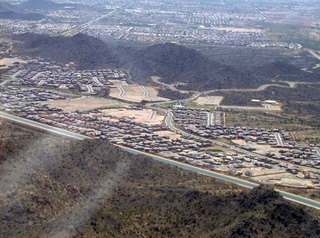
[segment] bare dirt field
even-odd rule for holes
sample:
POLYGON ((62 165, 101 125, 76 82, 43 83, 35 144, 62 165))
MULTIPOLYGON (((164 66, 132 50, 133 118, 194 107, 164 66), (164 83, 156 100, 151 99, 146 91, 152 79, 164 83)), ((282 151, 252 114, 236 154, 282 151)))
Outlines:
POLYGON ((92 110, 100 108, 113 107, 124 107, 128 106, 128 104, 120 102, 114 100, 98 98, 84 97, 80 98, 67 100, 58 100, 46 102, 43 104, 48 104, 48 105, 56 107, 66 111, 73 112, 77 110, 83 111, 92 110))
POLYGON ((167 136, 171 139, 177 139, 181 137, 180 135, 175 133, 168 130, 164 131, 157 131, 153 133, 156 134, 160 136, 167 136))
POLYGON ((263 30, 255 28, 242 28, 226 27, 213 27, 213 29, 218 30, 228 31, 241 32, 263 32, 263 30))
POLYGON ((119 85, 124 86, 128 85, 125 81, 113 79, 109 79, 108 81, 114 85, 118 86, 119 85))
POLYGON ((235 139, 237 140, 232 140, 232 142, 240 146, 242 146, 246 145, 252 147, 256 149, 256 153, 264 155, 265 154, 268 152, 273 152, 278 154, 278 151, 282 149, 280 148, 274 148, 270 145, 266 144, 265 145, 261 145, 254 143, 247 143, 246 141, 239 139, 235 139))
POLYGON ((204 97, 198 97, 196 101, 195 102, 199 105, 220 105, 220 104, 223 99, 223 97, 221 96, 208 96, 204 97))
POLYGON ((121 118, 131 119, 133 121, 140 123, 144 123, 150 125, 152 125, 161 124, 164 119, 164 115, 158 115, 157 112, 149 109, 142 110, 138 110, 118 109, 107 109, 103 110, 100 110, 107 116, 115 117, 120 119, 121 118))
POLYGON ((133 102, 140 102, 144 100, 151 102, 160 101, 168 101, 169 99, 161 97, 158 97, 158 93, 156 89, 152 87, 146 87, 138 85, 125 85, 127 86, 122 85, 118 85, 115 87, 110 88, 110 97, 111 97, 128 101, 133 102))
POLYGON ((27 62, 23 60, 18 58, 2 58, 4 59, 0 59, 0 68, 3 69, 7 68, 11 66, 16 62, 18 62, 22 64, 22 63, 26 63, 27 62))
POLYGON ((221 108, 226 109, 231 109, 246 110, 250 110, 267 111, 282 111, 281 106, 276 106, 278 105, 273 106, 271 105, 267 107, 260 107, 244 106, 227 106, 223 105, 222 107, 221 105, 221 108))

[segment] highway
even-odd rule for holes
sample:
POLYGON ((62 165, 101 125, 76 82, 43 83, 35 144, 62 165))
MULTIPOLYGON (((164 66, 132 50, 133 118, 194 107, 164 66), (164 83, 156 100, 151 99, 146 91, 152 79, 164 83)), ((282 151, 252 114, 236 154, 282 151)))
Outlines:
POLYGON ((61 35, 68 36, 72 36, 78 33, 83 29, 87 27, 91 24, 100 20, 110 15, 111 15, 117 11, 118 11, 118 9, 114 9, 116 10, 113 10, 108 13, 93 19, 85 23, 70 29, 62 32, 61 35))
POLYGON ((0 117, 14 121, 20 123, 30 126, 45 130, 50 132, 73 138, 76 139, 84 140, 90 138, 79 134, 74 133, 58 128, 47 125, 33 121, 26 119, 18 117, 8 114, 1 112, 0 113, 0 117))
MULTIPOLYGON (((212 171, 200 168, 190 165, 158 156, 146 153, 122 146, 118 146, 128 152, 134 154, 140 154, 148 156, 157 161, 171 165, 176 166, 183 169, 195 172, 214 178, 229 182, 248 188, 253 188, 260 185, 259 184, 222 174, 217 173, 212 171)), ((19 123, 38 128, 61 135, 80 140, 91 139, 88 137, 57 128, 39 123, 26 119, 14 116, 1 112, 0 113, 0 117, 14 121, 19 123)), ((318 209, 320 209, 320 202, 289 193, 279 190, 275 190, 278 192, 286 199, 291 201, 311 207, 318 209)), ((169 117, 170 121, 173 117, 169 117)))

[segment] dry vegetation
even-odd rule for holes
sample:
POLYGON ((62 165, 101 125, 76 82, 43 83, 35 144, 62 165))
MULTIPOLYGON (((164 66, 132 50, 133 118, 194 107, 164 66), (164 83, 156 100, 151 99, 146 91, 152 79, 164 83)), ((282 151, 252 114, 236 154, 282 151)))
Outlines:
MULTIPOLYGON (((255 127, 259 128, 272 129, 277 128, 286 130, 292 133, 296 142, 299 144, 319 143, 320 135, 320 130, 314 126, 308 124, 304 122, 302 117, 298 117, 293 114, 289 115, 285 113, 281 112, 261 112, 257 111, 235 110, 225 110, 226 116, 226 125, 239 126, 243 126, 255 128, 255 127)), ((305 117, 309 117, 306 114, 305 117)))
POLYGON ((57 100, 46 102, 44 103, 58 108, 60 108, 65 111, 74 112, 78 110, 80 111, 84 111, 97 109, 102 108, 115 108, 124 107, 128 105, 128 104, 120 102, 113 100, 100 98, 88 97, 83 97, 85 98, 80 98, 68 100, 57 100))
POLYGON ((262 187, 250 191, 242 192, 234 185, 216 180, 177 168, 159 163, 145 157, 129 154, 103 140, 95 140, 77 141, 19 127, 5 121, 1 124, 0 143, 1 197, 0 201, 1 237, 152 237, 319 237, 320 231, 318 212, 309 209, 305 209, 287 202, 270 188, 262 187))

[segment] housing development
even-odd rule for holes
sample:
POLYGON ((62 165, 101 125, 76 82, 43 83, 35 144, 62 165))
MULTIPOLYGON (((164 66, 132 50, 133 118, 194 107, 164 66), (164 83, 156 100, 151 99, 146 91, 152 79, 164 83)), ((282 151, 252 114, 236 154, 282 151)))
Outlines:
POLYGON ((28 32, 55 35, 72 35, 79 32, 85 33, 106 40, 113 40, 118 41, 148 43, 177 42, 182 44, 226 45, 256 47, 283 47, 293 49, 301 48, 300 42, 284 41, 270 36, 270 32, 266 28, 271 24, 281 22, 286 23, 299 20, 311 22, 316 21, 319 7, 316 3, 307 7, 291 5, 285 2, 278 2, 276 8, 271 0, 257 3, 248 1, 240 2, 236 0, 208 1, 192 1, 187 4, 183 1, 119 1, 115 0, 104 4, 94 4, 90 7, 65 6, 51 11, 41 8, 36 12, 45 15, 39 20, 31 20, 2 19, 2 31, 16 34, 28 32), (287 9, 286 20, 282 18, 282 9, 287 9))
POLYGON ((39 58, 33 59, 29 57, 16 58, 10 53, 3 51, 3 56, 14 61, 3 76, 6 80, 1 83, 1 110, 24 118, 84 135, 93 138, 104 138, 115 144, 158 155, 212 170, 245 177, 263 183, 289 186, 314 188, 320 186, 320 145, 301 146, 296 143, 291 132, 275 128, 271 130, 262 128, 243 127, 226 125, 225 113, 219 110, 219 104, 223 98, 203 95, 198 91, 188 100, 172 101, 172 106, 168 108, 169 99, 157 96, 157 87, 143 86, 131 81, 127 72, 116 69, 86 70, 76 70, 73 63, 62 65, 39 58), (190 102, 198 103, 198 108, 189 107, 190 102), (204 106, 212 105, 210 110, 204 106))

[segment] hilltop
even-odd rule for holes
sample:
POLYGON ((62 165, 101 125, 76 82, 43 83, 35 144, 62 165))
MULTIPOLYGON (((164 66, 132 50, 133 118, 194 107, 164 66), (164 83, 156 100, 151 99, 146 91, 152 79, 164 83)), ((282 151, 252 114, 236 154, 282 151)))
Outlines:
MULTIPOLYGON (((19 7, 19 8, 28 10, 29 11, 53 11, 65 9, 66 7, 71 10, 73 9, 82 10, 90 10, 94 9, 90 6, 85 5, 77 3, 57 3, 53 1, 47 0, 29 0, 16 5, 19 7)), ((95 9, 93 10, 97 10, 99 9, 95 9)))
POLYGON ((319 74, 315 73, 309 73, 301 70, 295 66, 285 62, 278 61, 264 64, 250 69, 245 67, 240 68, 236 66, 224 64, 213 60, 193 49, 180 45, 170 43, 158 44, 142 48, 126 47, 104 42, 96 38, 83 34, 77 34, 71 37, 60 36, 52 37, 45 35, 40 35, 27 33, 13 37, 22 42, 15 47, 17 53, 38 56, 58 62, 67 63, 71 61, 77 63, 79 69, 90 69, 112 67, 129 69, 131 75, 133 80, 142 84, 151 84, 150 76, 157 76, 161 77, 161 81, 169 84, 179 82, 183 83, 180 89, 202 91, 213 89, 230 88, 257 88, 263 84, 269 83, 274 80, 301 81, 319 81, 319 74))
POLYGON ((26 12, 24 8, 20 8, 19 6, 4 2, 0 2, 0 8, 1 18, 4 19, 12 19, 31 20, 40 20, 48 17, 45 17, 47 16, 38 13, 30 12, 26 12))
POLYGON ((16 50, 22 54, 26 54, 35 57, 39 56, 40 57, 63 63, 75 62, 80 69, 89 69, 105 67, 117 67, 120 65, 118 57, 116 53, 112 47, 110 47, 100 40, 96 38, 88 36, 84 34, 80 34, 70 37, 61 36, 51 37, 47 35, 42 35, 30 33, 26 33, 14 37, 15 40, 23 41, 23 44, 16 45, 16 50))
POLYGON ((319 213, 290 203, 269 187, 259 187, 250 191, 241 191, 236 186, 177 168, 156 162, 149 158, 129 154, 110 144, 105 140, 94 140, 76 141, 28 129, 2 121, 0 135, 1 152, 0 156, 1 182, 1 191, 0 210, 1 228, 0 233, 2 237, 14 236, 25 237, 50 236, 61 237, 217 237, 320 237, 319 213))
POLYGON ((66 63, 72 61, 77 63, 79 68, 86 68, 117 67, 128 68, 134 80, 146 84, 150 83, 150 77, 155 75, 161 77, 163 82, 171 83, 176 82, 181 82, 186 83, 183 89, 202 90, 221 88, 238 88, 257 87, 267 81, 259 78, 250 71, 219 63, 211 60, 195 50, 179 45, 168 43, 155 45, 140 49, 111 45, 89 36, 82 34, 78 34, 71 37, 52 37, 27 33, 22 35, 16 36, 14 38, 24 43, 16 46, 16 51, 21 54, 28 54, 32 56, 38 56, 60 62, 66 63))
POLYGON ((195 50, 183 46, 170 43, 152 45, 138 52, 138 57, 135 58, 135 67, 133 71, 138 77, 136 78, 147 78, 143 75, 156 75, 162 77, 162 81, 167 83, 182 82, 187 84, 182 89, 205 91, 203 90, 214 88, 236 88, 257 87, 265 82, 264 80, 260 80, 248 70, 241 70, 233 66, 222 64, 211 60, 195 50))

